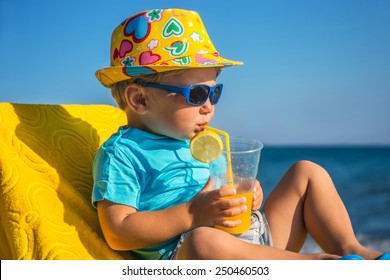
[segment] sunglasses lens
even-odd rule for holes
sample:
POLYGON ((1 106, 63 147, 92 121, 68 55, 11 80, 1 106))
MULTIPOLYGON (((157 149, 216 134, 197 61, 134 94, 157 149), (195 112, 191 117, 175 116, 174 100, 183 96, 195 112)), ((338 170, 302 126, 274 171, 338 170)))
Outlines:
POLYGON ((208 86, 204 85, 194 85, 190 90, 190 94, 189 101, 193 104, 197 105, 201 105, 205 103, 207 100, 210 88, 208 86))
POLYGON ((220 84, 216 86, 213 92, 210 97, 211 103, 213 104, 217 104, 221 96, 223 86, 221 85, 223 84, 220 84))

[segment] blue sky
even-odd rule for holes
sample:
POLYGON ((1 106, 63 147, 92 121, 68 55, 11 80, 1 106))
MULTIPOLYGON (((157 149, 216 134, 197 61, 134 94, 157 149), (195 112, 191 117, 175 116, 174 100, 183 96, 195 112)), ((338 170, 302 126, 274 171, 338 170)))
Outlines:
POLYGON ((224 85, 224 94, 218 106, 213 125, 227 131, 232 135, 254 137, 269 145, 290 144, 390 144, 390 0, 258 0, 226 1, 177 1, 151 0, 145 1, 113 0, 109 1, 51 0, 0 0, 0 102, 72 104, 114 104, 109 91, 100 85, 94 76, 95 70, 108 66, 110 37, 113 30, 121 21, 133 14, 147 9, 175 7, 194 10, 199 12, 218 51, 227 58, 243 61, 245 66, 225 69, 219 79, 224 85))

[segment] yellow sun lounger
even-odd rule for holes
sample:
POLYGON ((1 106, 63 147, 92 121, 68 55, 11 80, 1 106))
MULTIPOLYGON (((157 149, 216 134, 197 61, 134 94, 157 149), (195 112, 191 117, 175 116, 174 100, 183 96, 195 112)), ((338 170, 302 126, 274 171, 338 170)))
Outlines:
POLYGON ((47 105, 0 103, 0 259, 131 259, 132 255, 127 252, 117 252, 109 248, 101 232, 96 211, 91 204, 92 175, 91 170, 94 155, 99 147, 118 127, 126 123, 125 115, 120 109, 106 105, 47 105))

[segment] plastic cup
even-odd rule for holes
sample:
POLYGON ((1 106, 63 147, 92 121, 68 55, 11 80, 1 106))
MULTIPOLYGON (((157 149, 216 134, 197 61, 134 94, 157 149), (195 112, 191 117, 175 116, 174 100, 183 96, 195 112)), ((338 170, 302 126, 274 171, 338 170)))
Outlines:
POLYGON ((259 141, 254 139, 231 137, 230 140, 230 152, 225 149, 217 160, 210 163, 210 175, 213 181, 215 189, 221 188, 224 185, 229 185, 237 190, 236 195, 227 197, 225 198, 245 197, 246 201, 247 211, 237 216, 231 217, 226 217, 227 220, 241 220, 241 224, 234 228, 230 228, 219 226, 215 227, 232 234, 238 234, 248 231, 250 227, 251 213, 254 185, 257 175, 261 151, 264 145, 259 141), (233 181, 234 182, 229 182, 229 178, 233 181), (228 163, 231 163, 229 167, 228 163))

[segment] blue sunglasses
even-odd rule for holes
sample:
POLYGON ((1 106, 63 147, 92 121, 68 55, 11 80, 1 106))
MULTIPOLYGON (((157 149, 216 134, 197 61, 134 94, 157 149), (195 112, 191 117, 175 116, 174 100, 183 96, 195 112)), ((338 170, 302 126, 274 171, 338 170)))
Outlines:
POLYGON ((143 86, 157 88, 176 93, 182 95, 186 98, 186 102, 191 105, 197 106, 201 106, 207 102, 209 97, 212 105, 217 104, 221 96, 222 91, 223 87, 223 84, 216 84, 215 86, 211 86, 203 84, 192 84, 186 87, 175 86, 144 82, 140 81, 137 83, 143 86))

